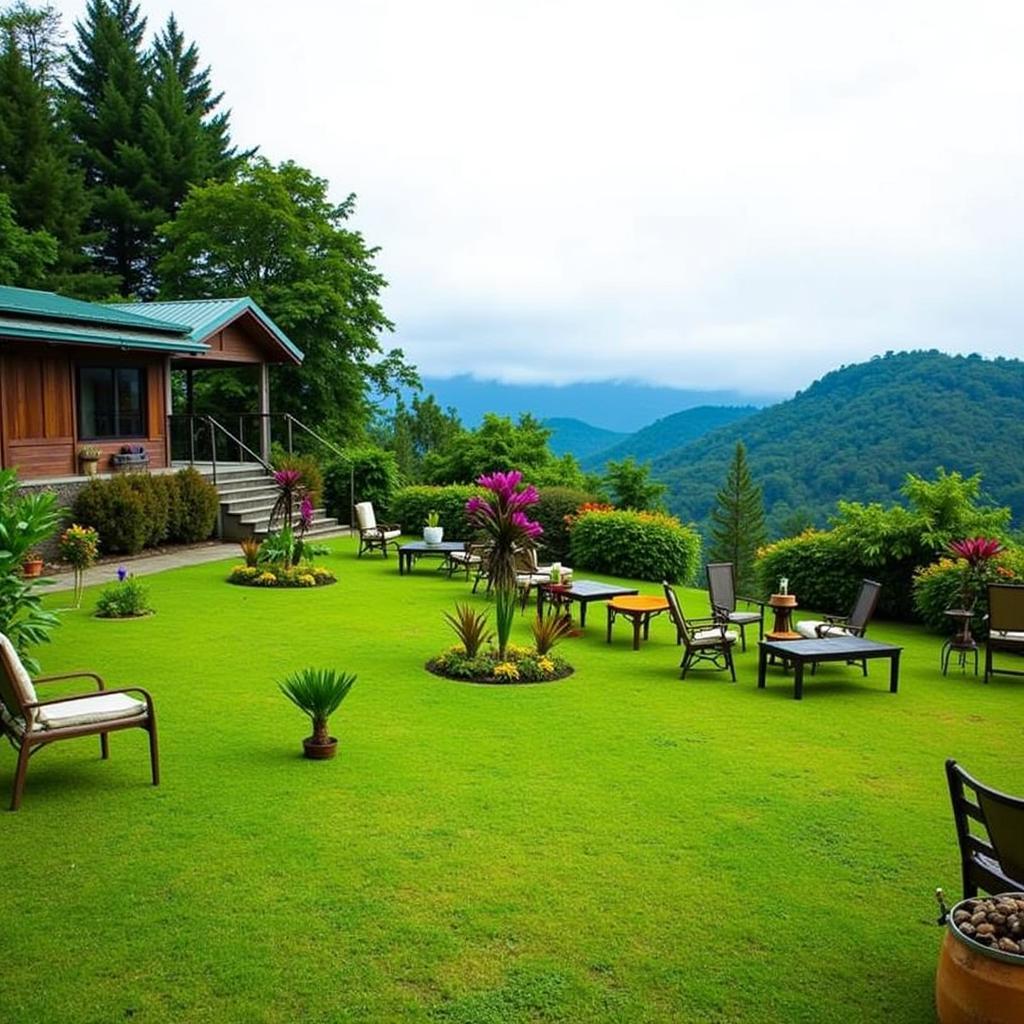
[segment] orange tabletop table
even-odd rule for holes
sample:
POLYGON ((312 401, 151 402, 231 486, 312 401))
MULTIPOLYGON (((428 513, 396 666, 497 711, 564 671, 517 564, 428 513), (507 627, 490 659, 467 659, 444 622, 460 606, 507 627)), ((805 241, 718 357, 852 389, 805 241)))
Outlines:
POLYGON ((633 625, 633 650, 639 650, 642 629, 643 639, 648 639, 650 619, 668 609, 668 603, 665 598, 644 596, 619 596, 607 602, 607 642, 611 643, 612 625, 617 615, 622 615, 630 619, 633 625))

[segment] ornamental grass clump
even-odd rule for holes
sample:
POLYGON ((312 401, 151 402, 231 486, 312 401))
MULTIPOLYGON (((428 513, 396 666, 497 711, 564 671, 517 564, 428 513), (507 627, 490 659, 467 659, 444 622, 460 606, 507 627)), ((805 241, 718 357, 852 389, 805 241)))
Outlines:
POLYGON ((455 614, 445 613, 445 619, 457 635, 467 658, 476 659, 481 647, 493 640, 494 634, 487 627, 487 613, 478 612, 466 604, 456 603, 455 614))
POLYGON ((539 656, 546 656, 554 647, 571 633, 573 627, 571 618, 567 615, 553 612, 545 616, 537 616, 532 623, 532 629, 536 651, 539 656))
POLYGON ((470 524, 489 540, 488 573, 495 594, 498 653, 503 657, 507 648, 518 596, 516 565, 516 553, 535 548, 536 539, 543 531, 540 524, 530 519, 525 510, 538 503, 540 497, 535 487, 529 484, 521 489, 522 473, 514 470, 481 476, 476 483, 491 493, 488 497, 474 496, 466 502, 466 514, 470 524))

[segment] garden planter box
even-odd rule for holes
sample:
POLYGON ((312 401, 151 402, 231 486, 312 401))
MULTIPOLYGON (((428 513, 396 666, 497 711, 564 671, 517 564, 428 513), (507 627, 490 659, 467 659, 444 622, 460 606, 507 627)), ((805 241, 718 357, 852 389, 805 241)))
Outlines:
POLYGON ((117 453, 110 456, 113 471, 129 471, 135 469, 148 469, 149 465, 149 456, 147 452, 139 453, 117 453))

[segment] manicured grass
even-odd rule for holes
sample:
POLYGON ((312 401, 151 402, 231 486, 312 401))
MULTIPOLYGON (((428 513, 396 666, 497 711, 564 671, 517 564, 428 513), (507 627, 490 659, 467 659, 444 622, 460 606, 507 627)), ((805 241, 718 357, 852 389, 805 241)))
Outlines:
MULTIPOLYGON (((872 662, 868 681, 846 666, 823 666, 798 704, 781 670, 758 692, 754 647, 739 658, 739 683, 700 669, 682 683, 671 624, 658 618, 642 651, 632 652, 625 622, 606 646, 603 608, 591 605, 587 635, 561 648, 578 670, 566 681, 534 686, 483 687, 437 679, 422 668, 427 657, 453 641, 440 614, 470 588, 434 573, 429 562, 401 579, 394 559, 357 558, 344 540, 324 562, 337 571, 340 585, 316 590, 262 591, 225 585, 229 562, 173 572, 149 579, 155 617, 123 622, 92 619, 95 589, 40 653, 45 672, 94 667, 113 685, 135 682, 153 690, 159 715, 164 783, 150 788, 143 732, 115 734, 106 764, 94 740, 60 744, 32 759, 23 810, 0 816, 5 886, 0 1020, 15 1022, 446 1022, 829 1022, 930 1020, 934 966, 940 937, 932 893, 937 884, 958 895, 957 859, 942 764, 951 755, 994 785, 1020 792, 1021 680, 938 674, 939 639, 916 629, 877 624, 874 635, 906 644, 900 694, 888 694, 888 663, 872 662), (356 671, 360 680, 332 724, 342 748, 336 762, 312 763, 299 757, 308 722, 276 691, 276 681, 304 664, 356 671)), ((7 749, 0 757, 0 793, 6 802, 15 759, 7 749)), ((706 611, 704 593, 688 591, 685 604, 694 614, 706 611)), ((517 621, 515 639, 526 643, 529 613, 517 621)))

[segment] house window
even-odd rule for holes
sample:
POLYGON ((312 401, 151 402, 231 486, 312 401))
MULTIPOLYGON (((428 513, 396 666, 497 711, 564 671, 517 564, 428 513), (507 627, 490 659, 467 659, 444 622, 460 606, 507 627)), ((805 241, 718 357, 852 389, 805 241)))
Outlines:
POLYGON ((79 435, 84 439, 139 437, 146 435, 145 410, 145 369, 136 367, 115 367, 79 367, 79 435))

